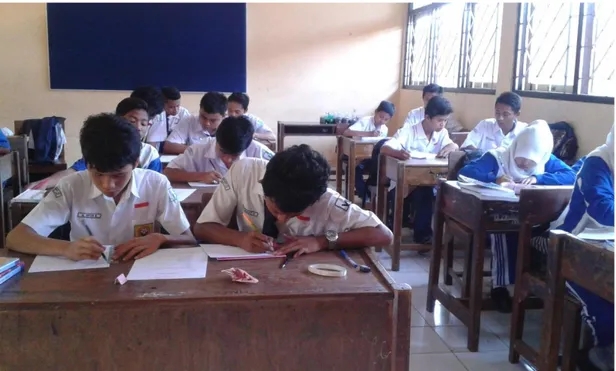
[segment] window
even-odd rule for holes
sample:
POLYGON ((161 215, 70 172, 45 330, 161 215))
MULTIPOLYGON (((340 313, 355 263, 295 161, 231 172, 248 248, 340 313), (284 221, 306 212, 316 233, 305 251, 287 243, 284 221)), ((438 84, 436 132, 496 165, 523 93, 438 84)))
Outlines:
POLYGON ((567 3, 538 2, 520 4, 516 65, 514 84, 514 90, 531 95, 540 97, 613 103, 614 92, 613 87, 616 62, 615 45, 616 35, 615 14, 616 6, 614 2, 591 3, 567 3))
POLYGON ((501 7, 500 3, 414 3, 410 7, 406 36, 406 52, 404 64, 403 88, 422 87, 429 83, 436 83, 446 88, 479 89, 492 93, 495 88, 497 75, 500 39, 501 7))

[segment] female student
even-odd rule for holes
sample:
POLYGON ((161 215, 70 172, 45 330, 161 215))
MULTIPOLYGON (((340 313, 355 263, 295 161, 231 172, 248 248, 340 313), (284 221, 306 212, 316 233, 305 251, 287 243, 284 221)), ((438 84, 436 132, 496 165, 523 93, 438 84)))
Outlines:
MULTIPOLYGON (((350 137, 387 137, 388 133, 388 129, 387 125, 395 113, 395 107, 393 103, 386 101, 381 101, 373 115, 364 117, 346 129, 343 135, 350 137)), ((357 194, 363 199, 367 190, 363 177, 365 169, 370 166, 371 159, 365 159, 356 166, 355 175, 355 182, 357 194)))
MULTIPOLYGON (((479 159, 467 165, 461 169, 460 174, 481 181, 501 184, 512 183, 527 185, 570 185, 574 183, 575 173, 570 167, 551 154, 553 147, 553 137, 547 123, 542 120, 536 120, 520 133, 507 148, 501 147, 487 152, 479 159)), ((490 294, 497 309, 502 312, 507 313, 511 311, 512 304, 506 285, 514 283, 515 264, 517 253, 517 232, 507 234, 491 234, 493 288, 490 294)))

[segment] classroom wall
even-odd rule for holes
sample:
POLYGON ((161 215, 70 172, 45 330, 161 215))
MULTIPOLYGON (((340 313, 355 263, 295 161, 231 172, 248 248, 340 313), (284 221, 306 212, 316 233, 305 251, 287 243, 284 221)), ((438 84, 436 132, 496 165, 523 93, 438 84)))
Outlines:
MULTIPOLYGON (((251 98, 250 111, 264 119, 272 128, 278 120, 311 121, 328 111, 345 111, 369 114, 383 98, 388 98, 397 104, 399 100, 400 63, 407 4, 268 4, 248 3, 247 8, 247 55, 248 93, 251 98)), ((78 133, 84 119, 89 114, 113 110, 115 106, 129 92, 111 91, 50 91, 49 84, 45 4, 4 4, 0 5, 0 47, 4 51, 0 64, 0 125, 13 128, 13 120, 54 115, 66 117, 67 161, 73 161, 79 157, 78 133)), ((289 144, 305 141, 326 153, 329 158, 333 158, 334 138, 287 140, 289 144)), ((183 105, 193 112, 197 112, 201 93, 183 94, 183 105)))
MULTIPOLYGON (((604 143, 606 135, 614 122, 614 105, 542 99, 523 97, 523 105, 520 119, 525 122, 530 122, 536 119, 543 119, 549 122, 565 121, 571 124, 575 130, 579 145, 578 157, 582 157, 596 147, 604 143)), ((446 97, 451 101, 455 111, 453 116, 470 131, 481 119, 493 117, 493 108, 497 96, 503 92, 511 90, 513 76, 514 56, 517 16, 517 3, 503 3, 503 24, 501 36, 499 69, 496 95, 488 95, 461 93, 446 93, 446 97)), ((404 113, 421 105, 421 91, 401 89, 400 94, 400 111, 404 113)))

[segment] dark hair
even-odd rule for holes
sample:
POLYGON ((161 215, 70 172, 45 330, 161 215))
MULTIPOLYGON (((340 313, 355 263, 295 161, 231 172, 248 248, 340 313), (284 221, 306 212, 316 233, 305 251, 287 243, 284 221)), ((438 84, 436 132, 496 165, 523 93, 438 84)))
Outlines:
POLYGON ((454 111, 449 101, 445 98, 441 96, 435 96, 429 100, 426 106, 425 111, 425 116, 432 118, 436 116, 443 116, 451 114, 454 111))
POLYGON ((272 199, 280 210, 287 213, 299 213, 316 202, 327 190, 330 172, 329 164, 321 154, 313 150, 310 146, 304 144, 293 146, 274 155, 267 165, 265 174, 261 182, 263 187, 264 195, 272 199))
POLYGON ((212 114, 217 113, 224 116, 227 110, 227 99, 222 93, 216 92, 207 92, 202 98, 200 102, 200 108, 204 110, 207 113, 212 114))
POLYGON ((80 144, 82 153, 85 163, 95 168, 97 171, 105 173, 119 170, 127 165, 134 165, 139 159, 141 148, 141 140, 139 132, 132 124, 122 117, 108 113, 101 113, 101 114, 89 116, 86 120, 80 132, 80 144))
POLYGON ((383 112, 387 113, 391 116, 393 117, 395 112, 395 105, 392 103, 388 101, 381 101, 381 102, 378 107, 377 106, 376 112, 383 112))
POLYGON ((165 99, 161 91, 157 87, 151 86, 143 86, 137 88, 131 93, 130 97, 135 98, 139 98, 146 102, 148 107, 148 116, 151 118, 163 112, 165 103, 165 99))
POLYGON ((237 155, 243 152, 252 143, 254 132, 253 124, 245 117, 241 116, 239 117, 227 117, 221 122, 216 131, 216 140, 221 151, 226 154, 237 155))
POLYGON ((435 93, 439 95, 442 95, 443 93, 443 87, 440 86, 432 83, 425 86, 424 85, 422 96, 423 98, 426 94, 431 93, 435 93))
POLYGON ((161 91, 166 100, 175 101, 181 99, 181 94, 179 90, 175 87, 162 87, 161 91))
POLYGON ((249 96, 245 94, 240 92, 236 92, 231 94, 228 98, 228 102, 233 102, 237 103, 241 105, 245 111, 248 109, 249 101, 250 101, 249 96))
POLYGON ((520 112, 521 108, 522 101, 521 97, 517 94, 512 92, 505 92, 500 95, 496 100, 495 104, 499 103, 511 107, 514 113, 518 114, 520 112))
POLYGON ((119 116, 123 116, 130 112, 134 110, 143 110, 148 112, 148 106, 146 102, 139 98, 134 98, 130 97, 124 99, 118 103, 116 107, 115 114, 119 116))

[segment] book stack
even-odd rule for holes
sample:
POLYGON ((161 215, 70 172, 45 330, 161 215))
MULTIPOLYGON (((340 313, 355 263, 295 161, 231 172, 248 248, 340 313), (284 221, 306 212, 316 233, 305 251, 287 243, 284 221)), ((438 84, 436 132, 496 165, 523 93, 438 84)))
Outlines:
POLYGON ((24 269, 24 263, 19 260, 19 258, 14 258, 0 257, 0 284, 2 284, 18 274, 24 269))

